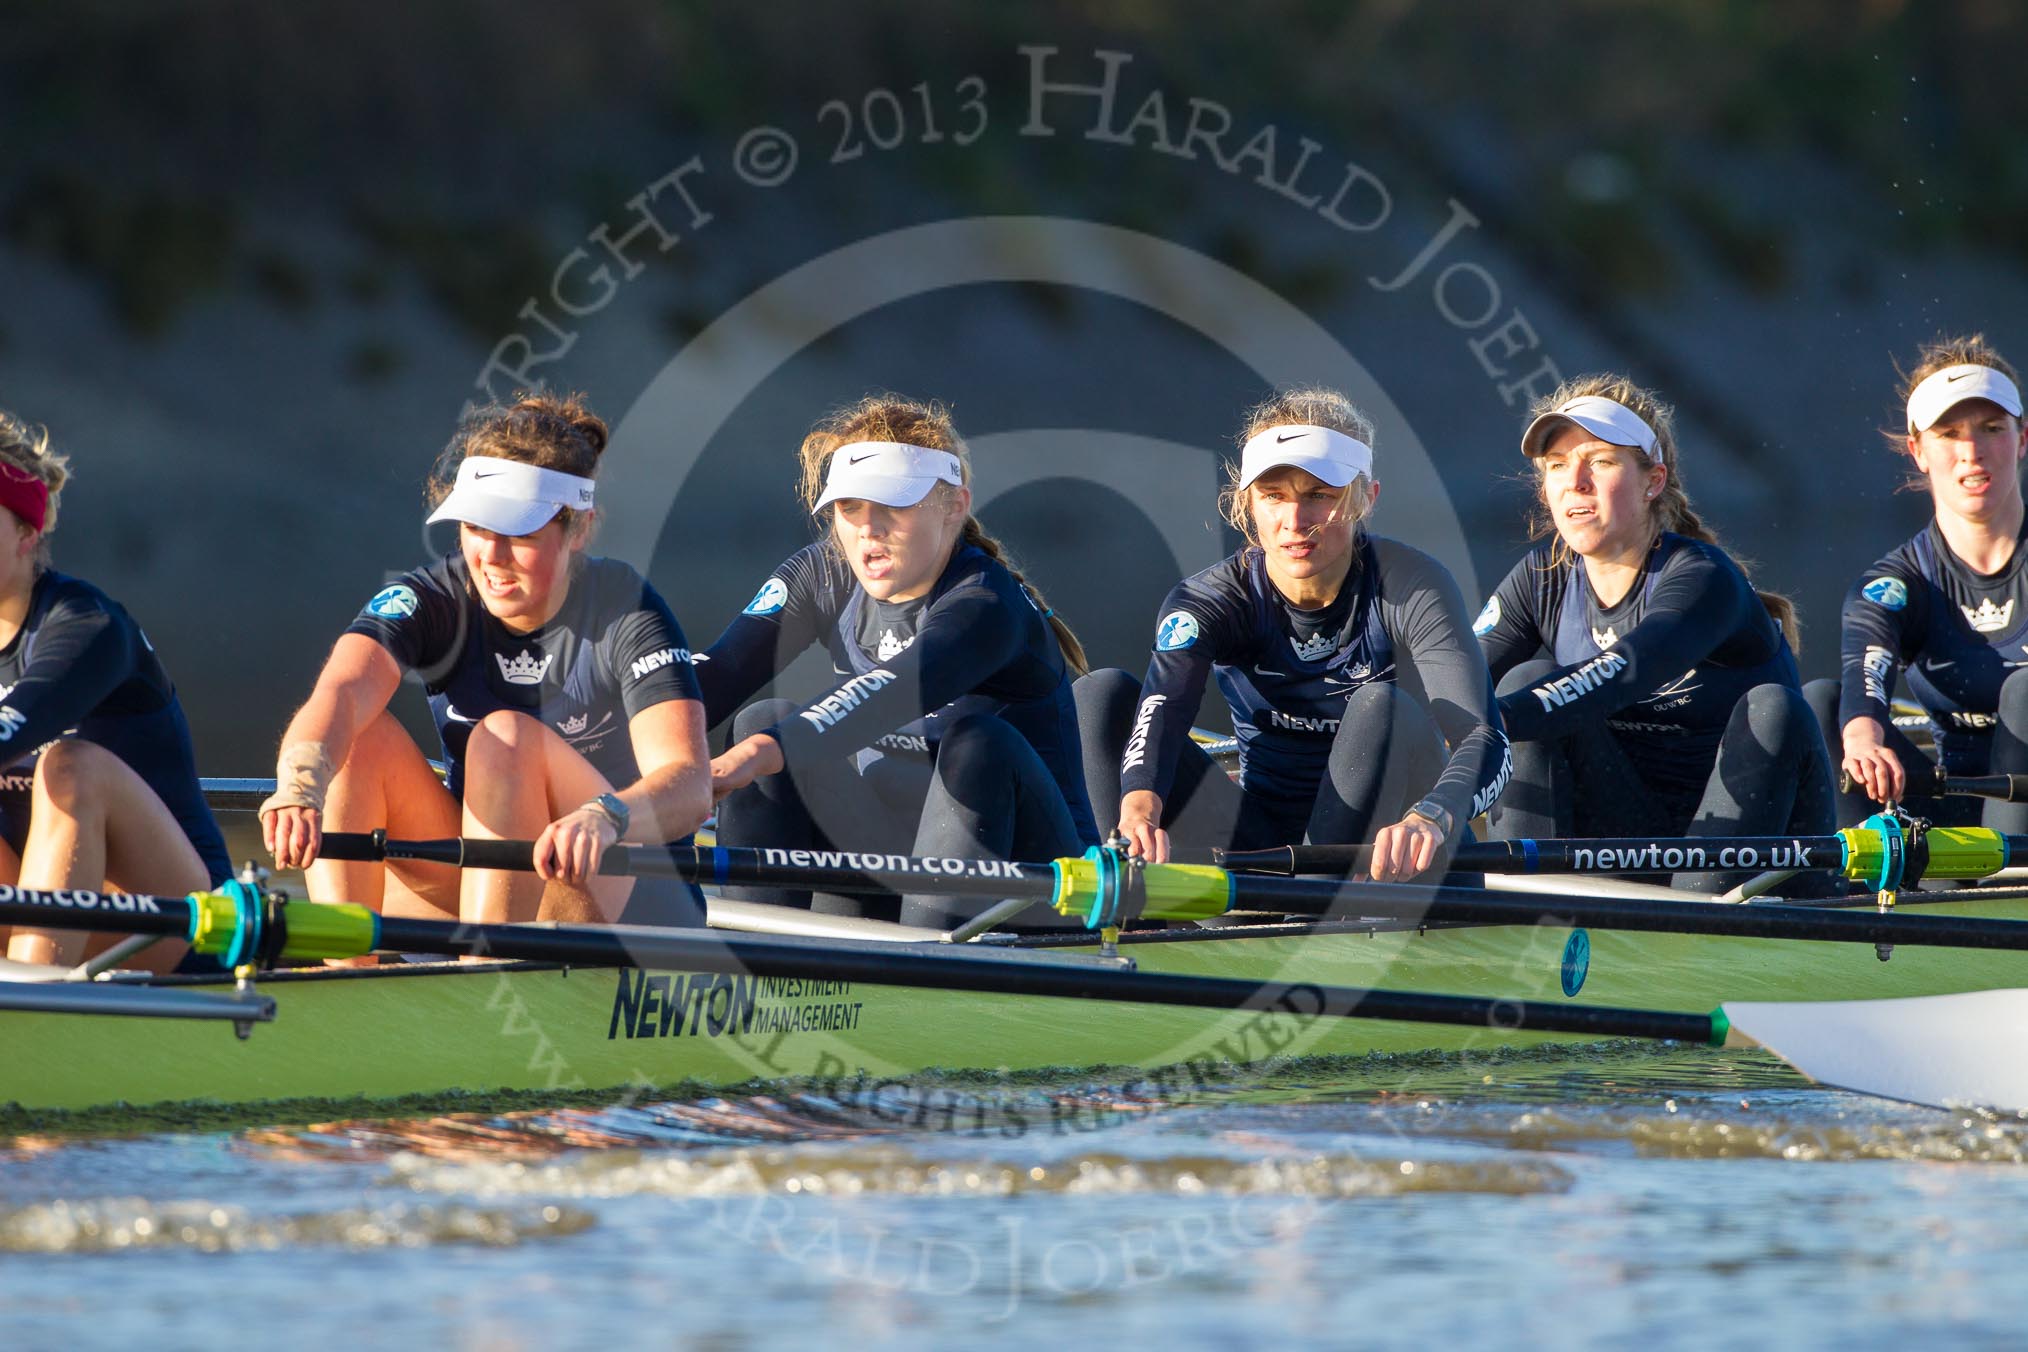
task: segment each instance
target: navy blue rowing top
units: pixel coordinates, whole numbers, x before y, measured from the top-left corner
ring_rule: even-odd
[[[463,762],[472,724],[499,709],[514,709],[549,725],[616,788],[640,779],[628,725],[633,716],[665,700],[700,698],[685,637],[665,601],[632,567],[616,559],[586,558],[575,568],[561,610],[539,629],[523,634],[508,629],[486,610],[472,589],[463,555],[453,553],[407,574],[375,595],[345,631],[376,639],[405,668],[422,676],[450,772],[447,786],[461,798]]]
[[[232,876],[230,858],[199,783],[189,728],[170,679],[141,628],[122,607],[89,582],[47,570],[36,581],[23,629],[0,654],[0,807],[12,844],[25,829],[35,764],[45,744],[71,735],[104,747],[135,771],[170,811],[215,883]]]
[[[1068,667],[1055,632],[1027,589],[999,562],[974,545],[961,543],[928,593],[917,601],[884,604],[867,595],[846,563],[821,540],[787,558],[707,651],[697,656],[697,673],[711,724],[728,717],[803,650],[822,644],[841,683],[768,733],[778,741],[788,768],[806,758],[863,752],[933,758],[942,728],[965,713],[992,713],[1010,724],[1033,746],[1061,791],[1081,840],[1094,845],[1099,837],[1083,776],[1081,747]]]
[[[1501,697],[1501,712],[1510,736],[1519,741],[1560,736],[1584,720],[1602,719],[1647,781],[1679,795],[1700,793],[1712,770],[1723,734],[1738,699],[1756,685],[1772,683],[1800,690],[1799,673],[1788,642],[1737,564],[1720,547],[1665,531],[1658,536],[1628,594],[1610,608],[1598,602],[1579,557],[1554,564],[1554,541],[1544,541],[1525,555],[1497,588],[1474,625],[1495,678],[1544,651],[1560,668],[1529,689]]]
[[[1302,818],[1317,795],[1350,692],[1372,682],[1398,683],[1427,706],[1450,748],[1449,763],[1427,794],[1462,823],[1484,811],[1503,789],[1512,765],[1484,661],[1470,637],[1462,597],[1448,571],[1431,556],[1388,538],[1361,536],[1352,572],[1331,605],[1314,611],[1296,608],[1273,586],[1260,548],[1250,546],[1175,585],[1163,603],[1142,695],[1121,767],[1121,793],[1148,790],[1166,798],[1208,678],[1214,672],[1228,704],[1241,749],[1240,787]]]
[[[2028,662],[2028,525],[2009,562],[1991,576],[1979,574],[1952,551],[1933,519],[1927,528],[1866,571],[1845,598],[1842,613],[1841,725],[1866,715],[1887,723],[1896,675],[1905,668],[1909,690],[1933,720],[1945,768],[1954,772],[1982,774],[1988,769],[2001,685],[2012,672]]]

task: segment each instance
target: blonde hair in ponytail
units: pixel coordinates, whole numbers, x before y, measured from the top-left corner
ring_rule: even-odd
[[[969,488],[973,478],[969,450],[956,430],[947,408],[937,402],[924,403],[887,393],[870,395],[825,417],[805,438],[799,451],[800,495],[806,510],[814,511],[823,491],[829,458],[840,446],[859,441],[890,441],[948,452],[959,459],[962,479]],[[1074,632],[1023,575],[1000,541],[986,532],[976,516],[968,515],[963,526],[962,542],[976,546],[1008,570],[1042,612],[1056,636],[1067,665],[1079,676],[1089,671],[1087,655]],[[952,489],[939,482],[933,492],[947,495]]]
[[[1655,431],[1657,456],[1651,459],[1638,448],[1628,448],[1643,470],[1659,462],[1668,472],[1660,492],[1650,503],[1650,516],[1657,532],[1667,531],[1723,549],[1717,535],[1697,516],[1684,487],[1673,423],[1673,408],[1651,391],[1618,374],[1594,373],[1568,379],[1548,395],[1535,401],[1528,414],[1529,420],[1550,413],[1574,397],[1593,396],[1607,398],[1635,412]],[[1788,640],[1793,651],[1801,653],[1800,625],[1793,601],[1781,593],[1756,589],[1756,595]],[[1531,539],[1556,536],[1554,522],[1540,489],[1541,479],[1538,472],[1535,510],[1530,521]],[[1559,535],[1552,550],[1552,567],[1563,567],[1572,555]],[[1734,554],[1733,559],[1752,580],[1749,562]]]

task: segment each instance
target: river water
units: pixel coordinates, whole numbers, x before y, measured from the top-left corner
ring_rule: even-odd
[[[1422,1346],[1438,1343],[1890,1346],[1928,1335],[2014,1345],[2028,1307],[2028,1122],[1909,1107],[1811,1086],[1763,1055],[1613,1046],[1418,1063],[1411,1072],[1315,1061],[1231,1075],[1185,1101],[1158,1101],[1084,1081],[884,1086],[858,1094],[757,1097],[136,1136],[0,1138],[0,1326],[10,1347],[222,1343],[277,1334],[311,1346],[374,1340],[476,1349],[611,1346],[805,1347],[848,1339],[927,1347],[1126,1335],[1166,1348],[1298,1343]]]

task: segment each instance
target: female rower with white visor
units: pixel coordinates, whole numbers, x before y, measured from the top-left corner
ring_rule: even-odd
[[[1856,787],[1838,804],[1841,820],[1859,821],[1881,802],[1905,802],[1921,816],[1945,825],[1982,824],[2012,834],[2028,833],[2028,805],[1938,796],[1910,792],[1912,775],[1926,777],[1934,762],[1893,725],[1889,706],[1898,674],[1932,721],[1936,760],[1951,775],[2028,774],[2028,568],[2020,468],[2028,436],[2015,369],[1980,336],[1943,339],[1924,347],[1903,386],[1903,416],[1889,441],[1914,467],[1913,484],[1927,491],[1934,513],[1924,530],[1864,571],[1845,598],[1842,619],[1842,681],[1813,682],[1807,691],[1826,735]]]
[[[478,409],[463,420],[429,480],[430,522],[458,522],[458,549],[377,591],[340,639],[283,739],[276,794],[260,808],[264,837],[282,867],[307,867],[313,898],[364,903],[388,914],[485,922],[614,921],[632,897],[627,919],[669,923],[701,922],[695,890],[655,880],[596,876],[602,852],[616,841],[660,842],[684,838],[704,820],[710,807],[705,724],[685,636],[656,590],[624,562],[585,556],[595,517],[595,479],[607,426],[576,398],[526,394],[511,405]],[[457,870],[441,865],[352,863],[318,858],[323,832],[379,829],[397,838],[535,838],[531,872]],[[406,671],[422,678],[449,772],[442,782],[387,706]]]
[[[1363,524],[1377,497],[1371,420],[1334,389],[1284,391],[1251,411],[1220,510],[1247,542],[1231,557],[1178,583],[1161,606],[1144,683],[1117,669],[1092,673],[1077,689],[1094,804],[1140,858],[1165,862],[1175,847],[1264,848],[1299,843],[1372,843],[1371,877],[1404,879],[1439,866],[1504,785],[1510,763],[1489,677],[1456,582],[1436,559],[1397,541],[1370,535]],[[1188,735],[1207,682],[1215,674],[1241,746],[1236,785]]]
[[[1098,838],[1083,780],[1071,680],[1085,668],[1082,646],[971,514],[969,452],[944,408],[881,394],[839,411],[812,429],[800,452],[802,501],[820,524],[822,538],[783,561],[706,653],[696,669],[713,724],[737,711],[730,748],[712,763],[720,844],[897,853],[946,858],[1047,859],[1080,853]],[[741,894],[756,899],[940,928],[974,914],[978,903],[939,895],[908,896],[901,904],[758,888]],[[739,708],[803,651],[820,645],[830,658],[835,683],[815,700],[764,699]],[[1015,924],[1052,923],[1032,912]]]
[[[1501,715],[1514,744],[1515,774],[1491,818],[1494,835],[1506,838],[1817,834],[1831,830],[1832,792],[1828,762],[1802,693],[1789,636],[1795,633],[1794,608],[1784,596],[1754,591],[1746,573],[1696,516],[1684,489],[1670,408],[1652,393],[1617,375],[1590,375],[1569,381],[1536,406],[1520,447],[1534,468],[1539,508],[1534,533],[1547,537],[1519,561],[1488,601],[1475,626],[1499,688]],[[1731,875],[1680,874],[1681,884],[1696,890],[1723,891]]]

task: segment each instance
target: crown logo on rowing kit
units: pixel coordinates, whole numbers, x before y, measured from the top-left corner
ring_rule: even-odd
[[[1997,632],[2009,627],[2016,602],[2011,597],[2004,606],[1996,607],[1989,596],[1983,600],[1978,608],[1963,606],[1959,607],[1968,622],[1975,631],[1982,633]]]
[[[556,725],[560,732],[567,737],[573,737],[582,733],[588,725],[590,715],[586,712],[560,721]]]
[[[1337,636],[1327,632],[1321,632],[1307,640],[1299,641],[1292,636],[1290,641],[1297,656],[1301,661],[1310,662],[1317,661],[1335,651],[1338,645]]]
[[[1370,662],[1361,662],[1354,665],[1348,665],[1342,673],[1334,672],[1326,672],[1323,677],[1327,694],[1349,693],[1352,688],[1371,679],[1373,675],[1373,669]]]
[[[883,632],[877,647],[877,659],[883,662],[892,659],[911,645],[913,641],[913,636],[907,639],[899,638],[891,627]]]
[[[538,661],[529,650],[523,649],[512,661],[498,654],[494,654],[502,676],[509,683],[519,685],[535,685],[541,683],[553,660],[553,654],[545,655]]]

